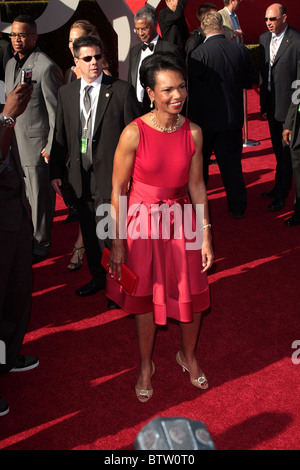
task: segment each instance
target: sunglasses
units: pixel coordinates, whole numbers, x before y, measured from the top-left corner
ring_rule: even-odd
[[[265,21],[269,21],[268,20],[273,22],[280,18],[281,17],[276,18],[278,17],[268,17],[270,18],[266,17],[264,19]]]
[[[34,33],[10,33],[9,36],[9,38],[13,39],[18,38],[25,39],[29,37],[29,35],[36,34]]]
[[[93,56],[87,56],[79,58],[80,59],[84,61],[85,62],[90,62],[94,57],[96,60],[96,61],[100,60],[102,58],[102,54],[97,54]]]

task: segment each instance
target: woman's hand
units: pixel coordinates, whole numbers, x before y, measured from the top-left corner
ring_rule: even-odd
[[[122,241],[120,240],[114,240],[112,246],[108,260],[109,272],[112,278],[114,277],[117,272],[118,281],[119,280],[121,280],[121,266],[122,264],[125,260],[125,249]]]
[[[213,266],[214,256],[211,240],[204,240],[201,250],[202,254],[202,268],[203,266],[202,272],[204,272],[211,268],[212,264]]]

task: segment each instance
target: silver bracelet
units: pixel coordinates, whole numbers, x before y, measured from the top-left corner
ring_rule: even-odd
[[[211,229],[211,224],[207,224],[203,226],[202,229],[203,230],[206,228],[210,227]]]

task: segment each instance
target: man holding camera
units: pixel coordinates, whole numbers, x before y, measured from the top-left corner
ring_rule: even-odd
[[[20,154],[21,162],[25,175],[26,192],[31,206],[34,230],[33,239],[33,263],[38,262],[49,255],[51,243],[51,231],[55,207],[55,193],[50,183],[48,162],[52,144],[55,121],[58,88],[63,84],[63,75],[58,66],[38,48],[36,44],[38,37],[35,21],[29,15],[19,15],[13,22],[10,37],[15,55],[7,64],[5,76],[6,94],[10,93],[21,81],[23,69],[32,69],[26,75],[32,75],[33,91],[31,100],[26,110],[19,118],[15,126],[15,132]]]

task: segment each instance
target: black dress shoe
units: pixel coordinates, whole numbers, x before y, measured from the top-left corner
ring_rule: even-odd
[[[100,290],[105,289],[105,282],[101,283],[100,283],[93,280],[87,284],[81,287],[75,291],[76,295],[81,296],[79,297],[84,297],[93,295],[100,291]]]
[[[237,212],[229,211],[229,212],[233,217],[237,219],[241,219],[244,218],[244,213],[242,212]]]
[[[108,299],[107,303],[108,309],[120,309],[120,308],[115,302],[110,299]]]
[[[47,257],[48,256],[44,255],[33,254],[32,257],[32,265],[37,264],[45,260]]]
[[[0,416],[3,416],[9,413],[9,408],[7,404],[4,399],[0,397]]]
[[[262,196],[264,199],[275,198],[277,195],[277,193],[274,187],[273,189],[267,192],[263,192],[262,195]]]
[[[10,371],[11,372],[21,372],[31,370],[39,366],[39,361],[36,357],[32,356],[28,356],[20,355],[17,358],[15,365]]]
[[[288,226],[293,226],[300,225],[300,215],[293,214],[293,216],[286,220],[285,220],[284,224]]]
[[[276,196],[275,198],[269,206],[268,205],[269,210],[274,211],[282,209],[285,205],[285,198],[284,198],[281,196]]]

